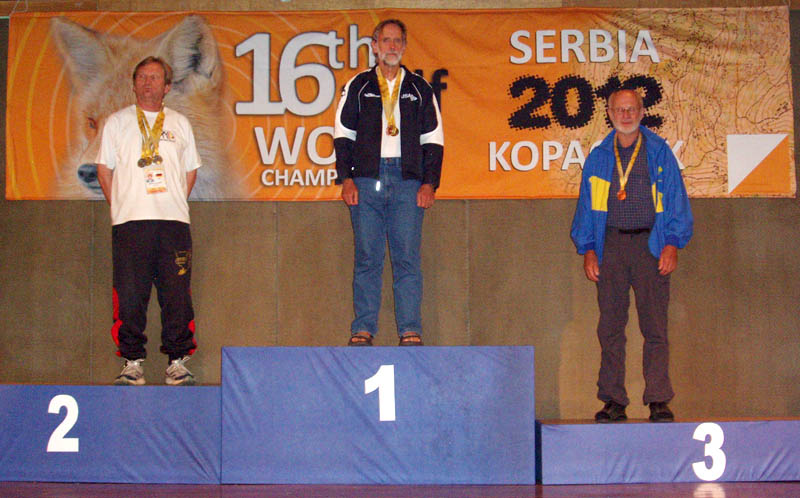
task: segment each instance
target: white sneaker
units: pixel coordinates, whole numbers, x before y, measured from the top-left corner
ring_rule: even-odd
[[[145,381],[143,369],[141,364],[145,359],[139,359],[135,360],[127,360],[123,369],[113,382],[114,385],[144,385]]]
[[[172,361],[166,371],[165,383],[168,385],[179,386],[195,385],[195,379],[193,375],[185,366],[185,362],[189,360],[190,356],[185,356],[184,358],[178,359]]]

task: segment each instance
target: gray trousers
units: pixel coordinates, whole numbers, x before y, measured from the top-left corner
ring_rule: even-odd
[[[643,397],[644,404],[670,401],[674,395],[668,372],[669,353],[668,348],[667,326],[669,293],[669,275],[661,276],[658,271],[658,260],[649,252],[648,245],[649,232],[627,234],[610,228],[606,233],[603,261],[600,266],[600,276],[597,284],[600,315],[597,332],[602,352],[598,383],[598,398],[604,402],[613,401],[627,406],[629,401],[625,387],[626,328],[630,301],[629,290],[633,287],[641,332],[644,338],[643,355],[643,372],[646,385]]]

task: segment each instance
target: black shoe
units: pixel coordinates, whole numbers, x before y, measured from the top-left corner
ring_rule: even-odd
[[[595,414],[595,421],[599,423],[609,423],[625,421],[627,420],[627,416],[625,412],[626,407],[613,401],[608,401],[603,408]]]
[[[669,409],[666,402],[653,402],[649,404],[650,411],[650,415],[649,420],[652,422],[662,423],[663,422],[674,422],[674,416],[673,412]]]

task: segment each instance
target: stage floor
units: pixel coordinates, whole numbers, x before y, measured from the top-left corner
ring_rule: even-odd
[[[251,497],[399,497],[407,498],[426,497],[448,498],[491,497],[505,498],[516,497],[581,497],[585,498],[628,497],[668,498],[683,497],[711,498],[800,497],[800,482],[688,483],[601,485],[515,486],[377,486],[321,485],[162,485],[6,482],[0,482],[0,497],[27,497],[89,498],[94,497],[125,496],[187,498],[221,497],[228,498]]]

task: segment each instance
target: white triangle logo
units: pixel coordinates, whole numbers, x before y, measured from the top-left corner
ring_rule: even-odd
[[[753,135],[727,135],[728,184],[728,193],[732,192],[777,146],[788,134],[755,134]]]

